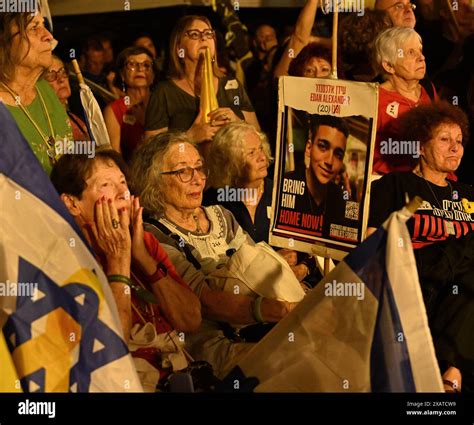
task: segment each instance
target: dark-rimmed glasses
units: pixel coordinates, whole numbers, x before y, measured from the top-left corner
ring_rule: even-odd
[[[48,82],[53,82],[57,80],[59,78],[67,78],[69,77],[69,73],[67,69],[63,67],[57,71],[53,70],[47,71],[44,75],[44,79]]]
[[[203,180],[208,178],[209,172],[207,168],[203,165],[196,167],[185,167],[178,170],[161,172],[160,174],[165,175],[176,175],[182,183],[187,183],[191,181],[194,177],[194,173],[197,172]]]
[[[153,65],[151,61],[139,62],[129,61],[124,65],[131,71],[139,71],[143,70],[145,71],[149,71],[151,70]]]
[[[215,36],[215,31],[210,29],[209,29],[202,31],[195,29],[191,30],[189,30],[184,33],[186,36],[193,40],[197,40],[201,39],[208,40],[213,39]]]

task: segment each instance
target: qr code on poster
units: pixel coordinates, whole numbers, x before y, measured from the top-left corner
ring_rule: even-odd
[[[359,203],[351,201],[347,201],[346,203],[345,212],[345,218],[347,218],[353,220],[359,220]]]

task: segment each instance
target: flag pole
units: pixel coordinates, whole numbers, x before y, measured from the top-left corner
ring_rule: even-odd
[[[79,65],[77,59],[72,59],[71,63],[72,63],[73,68],[77,78],[80,86],[86,84]],[[87,114],[85,110],[86,125],[87,131],[91,140],[94,140],[94,136],[92,130],[91,130],[89,121],[87,118]],[[81,98],[81,102],[82,104],[82,100]],[[84,109],[84,104],[83,107]]]
[[[76,59],[74,59],[71,61],[76,75],[80,84],[85,84],[85,81],[83,76],[79,65]]]

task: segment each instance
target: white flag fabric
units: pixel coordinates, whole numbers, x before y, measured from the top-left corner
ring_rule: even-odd
[[[81,101],[86,117],[88,127],[92,133],[91,135],[97,146],[103,146],[110,145],[110,140],[101,110],[90,88],[87,84],[80,84],[80,95]]]

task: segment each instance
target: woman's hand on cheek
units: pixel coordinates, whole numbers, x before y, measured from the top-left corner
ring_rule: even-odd
[[[97,254],[103,254],[103,253],[97,242],[97,231],[95,221],[91,221],[86,218],[81,214],[81,215],[74,217],[77,223],[81,229],[87,240],[90,244],[93,250]]]
[[[130,214],[128,208],[122,208],[119,212],[116,208],[112,200],[106,200],[104,196],[95,203],[95,223],[92,227],[98,246],[106,257],[108,262],[117,262],[126,268],[130,269],[131,253],[131,239],[129,227],[130,223]]]

